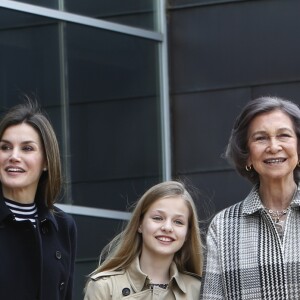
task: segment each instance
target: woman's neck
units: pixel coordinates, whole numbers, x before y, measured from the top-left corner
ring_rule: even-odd
[[[147,274],[151,282],[152,283],[161,284],[165,284],[169,282],[170,280],[170,276],[169,272],[170,266],[172,262],[172,259],[168,258],[154,258],[154,259],[142,253],[140,259],[140,267],[143,273]]]
[[[3,197],[12,201],[17,202],[23,204],[30,204],[34,202],[35,194],[35,190],[34,192],[30,191],[29,193],[26,189],[26,191],[19,189],[21,190],[13,189],[7,189],[4,187],[2,187],[2,189]]]
[[[280,211],[286,209],[290,204],[296,191],[297,187],[296,183],[293,181],[286,182],[281,184],[275,183],[277,184],[265,184],[262,182],[260,183],[259,192],[260,196],[265,207],[266,207],[273,210]]]

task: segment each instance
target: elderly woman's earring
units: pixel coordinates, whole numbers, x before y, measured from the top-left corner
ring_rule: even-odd
[[[251,166],[246,165],[245,168],[247,172],[251,171],[252,170],[252,166],[250,165]]]

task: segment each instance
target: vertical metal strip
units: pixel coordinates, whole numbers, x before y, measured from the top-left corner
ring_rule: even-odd
[[[71,174],[70,152],[69,125],[69,102],[68,83],[67,64],[65,40],[65,29],[66,23],[59,20],[58,28],[59,32],[58,34],[59,38],[59,50],[60,80],[60,87],[61,109],[62,135],[63,142],[61,146],[61,150],[63,158],[63,172],[65,180],[64,203],[72,204]]]
[[[158,30],[162,33],[163,39],[159,44],[159,58],[158,65],[159,63],[160,101],[160,109],[161,131],[161,140],[162,162],[162,177],[163,181],[172,179],[171,156],[171,145],[170,122],[170,112],[169,89],[168,62],[168,50],[167,39],[166,4],[166,0],[156,0],[157,12]]]

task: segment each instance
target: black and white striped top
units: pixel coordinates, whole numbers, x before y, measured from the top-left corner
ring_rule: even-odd
[[[6,199],[5,198],[5,203],[9,208],[13,214],[15,218],[16,221],[23,221],[28,220],[32,222],[34,224],[36,223],[36,219],[38,215],[37,212],[37,208],[35,203],[28,204],[24,204],[13,201]]]

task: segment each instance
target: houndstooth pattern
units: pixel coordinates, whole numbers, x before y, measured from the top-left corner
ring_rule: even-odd
[[[292,202],[292,207],[287,216],[285,232],[282,242],[270,217],[264,210],[256,187],[255,186],[245,200],[225,209],[216,215],[210,225],[207,236],[207,247],[201,289],[200,300],[263,300],[300,300],[300,295],[300,193],[299,188]]]

